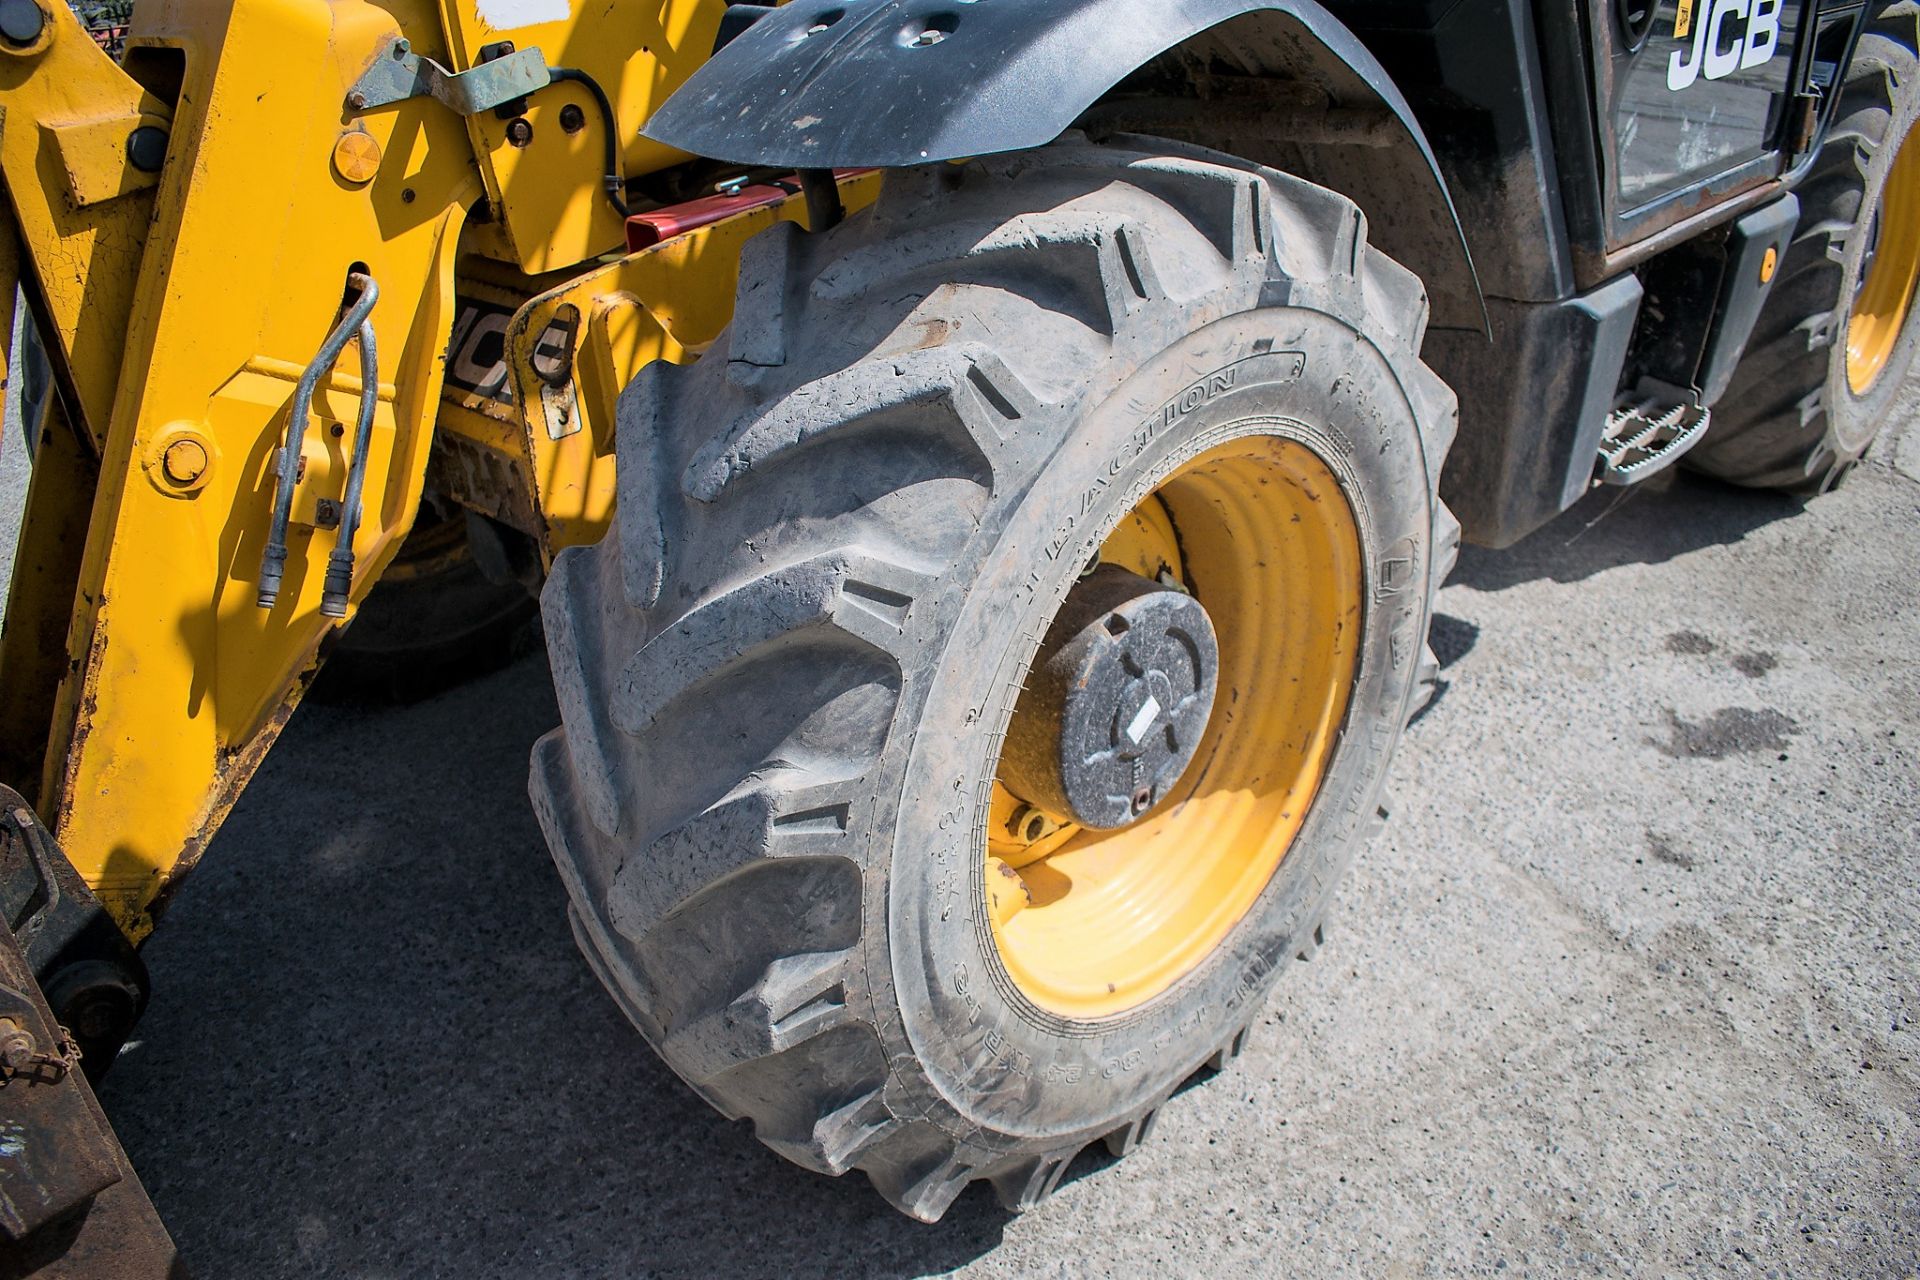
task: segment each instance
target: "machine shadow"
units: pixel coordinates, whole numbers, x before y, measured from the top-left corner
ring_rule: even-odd
[[[561,888],[525,799],[528,748],[558,718],[543,659],[534,655],[504,672],[411,707],[389,710],[313,706],[299,712],[146,952],[156,988],[152,1009],[101,1092],[108,1111],[196,1275],[516,1275],[916,1276],[950,1269],[996,1248],[1009,1221],[983,1185],[972,1188],[934,1228],[897,1216],[857,1175],[832,1181],[788,1165],[704,1104],[655,1058],[602,991],[574,949]],[[1487,592],[1543,577],[1565,582],[1739,538],[1800,508],[1800,502],[1681,476],[1627,497],[1601,492],[1509,552],[1466,551],[1453,581]],[[1444,668],[1473,648],[1476,628],[1443,615],[1433,637]],[[1096,1148],[1067,1177],[1095,1177],[1109,1160]]]
[[[1625,564],[1657,564],[1705,547],[1737,542],[1761,527],[1801,512],[1805,500],[1774,492],[1744,489],[1676,468],[1628,489],[1596,488],[1568,511],[1508,549],[1492,550],[1465,545],[1449,583],[1490,592],[1541,579],[1570,584]]]
[[[900,1217],[857,1175],[834,1181],[791,1166],[711,1110],[658,1061],[591,976],[568,931],[565,897],[525,798],[528,748],[557,718],[543,658],[412,707],[380,711],[311,706],[299,713],[146,951],[157,992],[145,1022],[103,1087],[104,1104],[196,1276],[304,1275],[512,1276],[543,1275],[915,1276],[949,1269],[996,1247],[1008,1219],[983,1187],[972,1188],[934,1228]]]

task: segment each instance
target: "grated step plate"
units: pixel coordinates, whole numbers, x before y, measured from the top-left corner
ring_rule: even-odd
[[[1597,480],[1608,485],[1623,486],[1636,483],[1667,468],[1703,437],[1711,418],[1708,408],[1685,404],[1664,405],[1654,399],[1620,406],[1610,414],[1599,445]]]

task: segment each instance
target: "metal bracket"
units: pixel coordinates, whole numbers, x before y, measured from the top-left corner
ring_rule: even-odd
[[[349,110],[361,111],[423,96],[431,97],[462,117],[479,114],[548,86],[552,77],[539,47],[521,49],[456,73],[412,51],[409,40],[396,38],[352,87],[345,100]]]

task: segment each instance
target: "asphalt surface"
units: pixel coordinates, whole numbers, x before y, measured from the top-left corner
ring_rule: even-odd
[[[146,951],[157,989],[150,1014],[104,1088],[104,1104],[199,1277],[1398,1275],[1453,1274],[1900,1276],[1920,1273],[1920,1066],[1916,1066],[1920,700],[1920,381],[1890,438],[1842,490],[1807,504],[1681,478],[1591,500],[1511,552],[1466,552],[1435,624],[1449,687],[1400,750],[1393,821],[1344,886],[1320,959],[1289,974],[1236,1067],[1172,1100],[1153,1139],[1122,1163],[1087,1153],[1050,1203],[1015,1219],[978,1187],[932,1228],[895,1216],[858,1176],[832,1181],[789,1166],[693,1097],[631,1031],[574,952],[559,886],[524,798],[527,747],[557,718],[540,658],[418,706],[383,713],[310,706],[299,713]],[[17,435],[6,447],[6,510],[19,496]]]

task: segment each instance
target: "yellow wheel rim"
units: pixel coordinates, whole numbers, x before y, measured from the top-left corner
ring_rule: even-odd
[[[1014,984],[1038,1007],[1085,1020],[1124,1012],[1163,992],[1201,964],[1247,913],[1281,864],[1307,816],[1346,714],[1359,651],[1363,604],[1361,551],[1354,514],[1333,474],[1309,448],[1281,437],[1252,436],[1224,444],[1186,463],[1119,523],[1101,547],[1101,560],[1191,591],[1207,610],[1220,643],[1219,677],[1211,715],[1191,764],[1160,801],[1127,826],[1107,831],[1058,826],[996,782],[987,843],[986,901],[999,954]]]
[[[1855,395],[1864,395],[1878,381],[1890,359],[1911,310],[1920,278],[1920,148],[1909,139],[1902,145],[1887,176],[1877,216],[1879,244],[1855,296],[1847,325],[1847,371],[1850,388]]]

